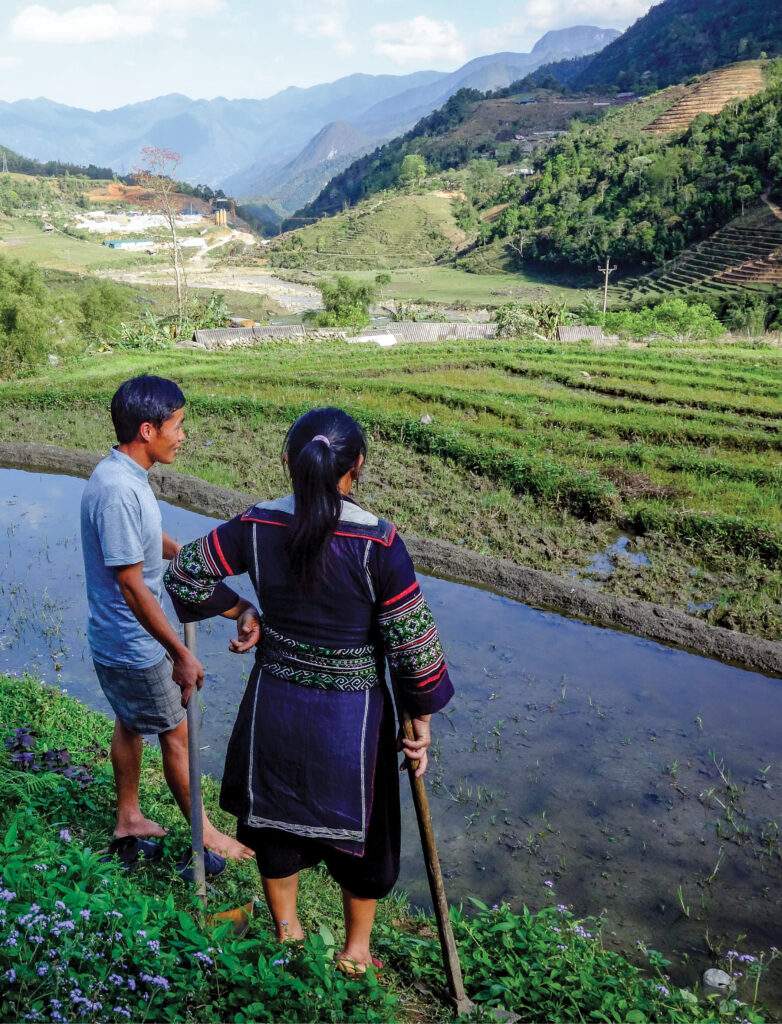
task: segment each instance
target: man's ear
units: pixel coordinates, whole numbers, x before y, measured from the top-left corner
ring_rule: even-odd
[[[144,421],[140,426],[137,435],[138,439],[145,442],[149,442],[152,438],[153,424]]]

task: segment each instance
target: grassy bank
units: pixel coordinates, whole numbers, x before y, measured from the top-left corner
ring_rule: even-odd
[[[287,487],[278,461],[282,438],[293,417],[312,405],[338,403],[355,414],[371,434],[370,456],[359,498],[411,534],[438,537],[487,554],[562,573],[580,573],[603,590],[691,610],[715,623],[776,638],[782,625],[782,441],[782,349],[746,341],[625,343],[611,347],[515,340],[407,344],[388,350],[330,342],[276,343],[234,353],[178,352],[111,354],[0,384],[0,439],[38,441],[99,452],[113,442],[107,409],[111,394],[122,379],[146,370],[180,380],[188,398],[188,440],[175,468],[264,498],[279,495]],[[594,555],[609,548],[620,531],[630,534],[629,554],[645,554],[649,564],[616,556],[610,576],[594,575],[589,567]]]
[[[326,875],[315,869],[302,875],[302,921],[309,935],[304,943],[281,947],[272,939],[265,909],[259,904],[247,935],[237,940],[226,926],[198,925],[193,897],[173,871],[177,853],[187,846],[187,835],[166,791],[157,749],[145,748],[141,786],[144,809],[170,828],[163,860],[127,875],[117,865],[102,863],[100,853],[110,839],[114,790],[106,754],[111,732],[110,721],[35,679],[0,677],[0,735],[6,745],[0,756],[0,1013],[3,1020],[70,1021],[184,1021],[434,1021],[453,1017],[435,997],[443,977],[431,919],[407,917],[403,901],[395,896],[381,903],[374,945],[389,967],[381,979],[350,980],[333,969],[332,958],[341,934],[339,893]],[[579,922],[563,904],[536,912],[477,906],[469,916],[453,908],[452,916],[468,994],[483,1010],[501,1005],[520,1014],[522,1020],[689,1021],[763,1021],[761,1013],[732,999],[707,1004],[667,981],[665,959],[647,950],[645,971],[601,947],[598,922]],[[259,891],[259,879],[252,865],[233,865],[210,885],[211,912],[246,903]],[[766,962],[751,959],[741,993],[754,1005]],[[205,801],[212,817],[227,826],[216,806],[216,783],[205,779]],[[556,899],[547,889],[541,899]]]

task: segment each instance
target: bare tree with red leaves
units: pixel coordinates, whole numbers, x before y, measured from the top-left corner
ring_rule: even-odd
[[[133,172],[138,184],[154,195],[158,208],[165,218],[171,235],[172,261],[176,283],[177,309],[177,322],[174,333],[178,337],[181,332],[184,320],[187,297],[187,283],[184,262],[177,235],[176,218],[180,211],[174,197],[177,185],[174,175],[182,159],[180,154],[163,147],[146,146],[141,150],[142,162]]]

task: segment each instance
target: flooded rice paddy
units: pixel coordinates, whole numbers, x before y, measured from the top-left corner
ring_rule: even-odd
[[[605,944],[629,951],[639,940],[674,956],[675,979],[688,983],[729,948],[753,953],[782,943],[782,851],[779,828],[782,786],[781,681],[630,636],[533,609],[486,591],[424,576],[421,581],[441,631],[458,696],[436,720],[428,787],[449,898],[538,907],[555,902],[572,904],[576,915],[606,915]],[[0,469],[0,672],[34,671],[100,711],[111,712],[95,681],[85,637],[86,613],[77,511],[84,482],[78,478]],[[252,661],[226,653],[232,624],[219,620],[198,626],[199,655],[205,664],[204,769],[219,777],[228,735]],[[418,905],[428,906],[428,892],[407,785],[401,885]],[[216,520],[163,503],[163,528],[183,542],[205,533]],[[782,1008],[782,981],[773,975],[763,986],[765,1001]]]

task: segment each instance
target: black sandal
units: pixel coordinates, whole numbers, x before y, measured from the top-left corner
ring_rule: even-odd
[[[108,848],[108,856],[101,859],[101,863],[108,863],[116,856],[126,870],[133,870],[140,862],[149,863],[160,860],[163,855],[162,847],[155,842],[131,835],[114,838]]]

